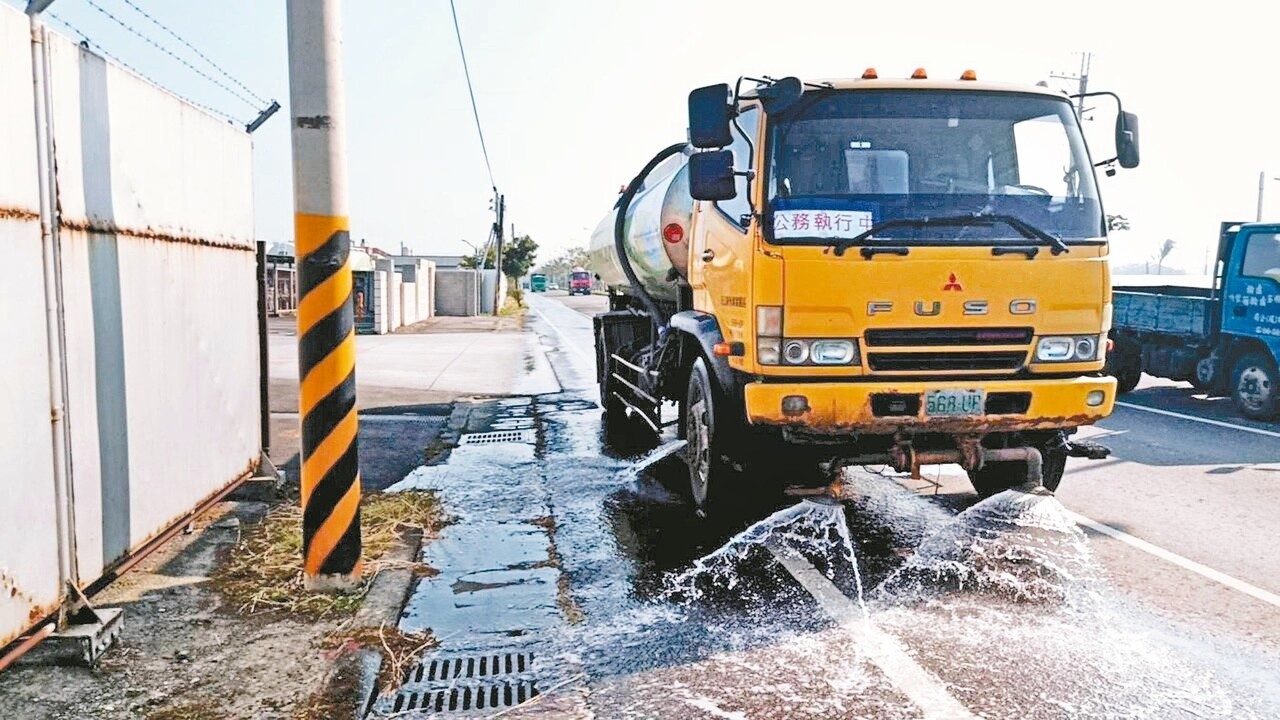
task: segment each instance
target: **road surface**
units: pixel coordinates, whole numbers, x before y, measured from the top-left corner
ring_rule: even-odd
[[[530,556],[437,587],[439,598],[411,600],[408,616],[444,636],[444,648],[518,640],[539,654],[544,711],[555,717],[646,718],[913,718],[1276,717],[1280,706],[1280,562],[1273,561],[1270,541],[1280,535],[1280,515],[1272,510],[1280,481],[1280,426],[1241,421],[1220,401],[1191,397],[1185,389],[1150,382],[1129,396],[1110,419],[1083,432],[1115,449],[1109,461],[1072,461],[1056,499],[1006,493],[979,504],[960,469],[946,466],[916,482],[876,467],[848,473],[849,499],[839,506],[766,497],[707,522],[695,517],[684,494],[687,475],[678,457],[654,458],[680,445],[669,432],[654,445],[601,433],[590,316],[603,308],[603,298],[529,293],[530,320],[562,391],[505,407],[502,427],[541,427],[537,443],[485,454],[462,447],[440,477],[468,535],[514,551],[531,546],[532,524],[552,528],[554,571]],[[509,599],[486,608],[471,589],[502,586]],[[450,610],[480,604],[471,620],[452,624]],[[441,564],[469,553],[460,545],[439,554]],[[458,640],[487,623],[490,637]],[[508,479],[497,492],[480,478]]]

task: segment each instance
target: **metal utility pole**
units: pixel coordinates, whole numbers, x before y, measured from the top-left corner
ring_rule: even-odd
[[[1074,75],[1051,74],[1051,78],[1065,80],[1075,80],[1078,84],[1078,88],[1077,93],[1082,96],[1087,92],[1088,81],[1091,64],[1092,54],[1088,52],[1081,52],[1081,63],[1079,73]],[[1082,120],[1085,112],[1084,101],[1084,97],[1077,97],[1077,109],[1078,115]]]
[[[47,31],[40,16],[54,0],[31,0],[26,7],[30,28],[33,100],[39,213],[41,236],[43,282],[45,301],[50,399],[50,436],[52,451],[59,580],[60,586],[74,598],[78,596],[80,579],[74,539],[76,523],[69,450],[70,444],[66,399],[68,383],[65,320],[63,316],[63,287],[60,233],[57,215],[56,176],[52,130],[52,92],[49,82],[51,73]],[[58,625],[64,625],[69,608],[65,605],[59,608]]]
[[[355,343],[347,209],[345,121],[341,51],[341,0],[287,0],[288,47],[295,199],[295,243],[298,283],[297,331],[299,346],[304,583],[309,590],[340,591],[357,587],[361,574],[360,477],[358,465],[355,370]]]
[[[1265,184],[1266,180],[1265,170],[1259,173],[1256,217],[1256,221],[1261,222],[1263,213]]]
[[[495,226],[496,258],[495,265],[496,271],[494,297],[494,315],[498,314],[502,307],[502,294],[501,290],[502,278],[503,234],[505,211],[505,195],[498,195],[496,206],[497,216]]]

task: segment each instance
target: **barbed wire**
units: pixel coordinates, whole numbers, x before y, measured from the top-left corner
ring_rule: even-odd
[[[261,110],[260,105],[229,86],[196,67],[146,35],[115,16],[92,0],[84,0],[87,4],[131,33],[172,58],[205,79],[221,88],[255,110]]]
[[[256,94],[243,83],[216,63],[187,40],[134,3],[133,0],[123,0],[126,4],[154,24],[169,34],[185,46],[238,87],[242,89],[262,106],[269,105],[269,101]]]
[[[244,121],[230,114],[194,100],[177,92],[118,57],[93,40],[85,33],[58,15],[48,11],[44,13],[81,37],[81,41],[89,46],[101,55],[166,92],[197,108],[238,125],[245,125]]]

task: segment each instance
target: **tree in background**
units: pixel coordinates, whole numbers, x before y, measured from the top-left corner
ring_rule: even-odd
[[[1163,264],[1176,245],[1175,241],[1171,239],[1165,239],[1160,246],[1157,252],[1157,274],[1163,274]]]
[[[574,267],[582,267],[590,270],[587,249],[580,247],[572,247],[553,260],[543,264],[537,271],[547,275],[549,279],[558,283],[567,284],[568,276]]]
[[[538,248],[537,244],[528,234],[514,238],[509,244],[505,244],[503,249],[502,270],[505,275],[514,280],[525,276],[533,265]]]
[[[477,267],[478,253],[473,253],[462,258],[459,262],[459,268],[474,269]],[[484,265],[484,269],[493,269],[496,261],[496,249],[493,245],[489,245],[487,249]]]
[[[1106,222],[1108,231],[1126,231],[1131,229],[1129,220],[1123,215],[1116,214],[1114,215],[1106,215]]]

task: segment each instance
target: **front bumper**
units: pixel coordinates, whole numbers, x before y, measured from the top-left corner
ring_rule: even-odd
[[[897,432],[979,433],[1061,429],[1091,424],[1108,416],[1114,408],[1117,380],[1108,376],[1057,379],[973,380],[878,382],[752,382],[744,386],[745,411],[750,424],[792,427],[816,434],[891,434]],[[924,399],[926,390],[981,389],[987,393],[986,415],[928,417]],[[788,415],[783,411],[783,398],[802,395],[808,408]],[[1100,405],[1090,407],[1085,400],[1091,391],[1101,391],[1105,397]],[[1018,400],[995,407],[992,398]]]

